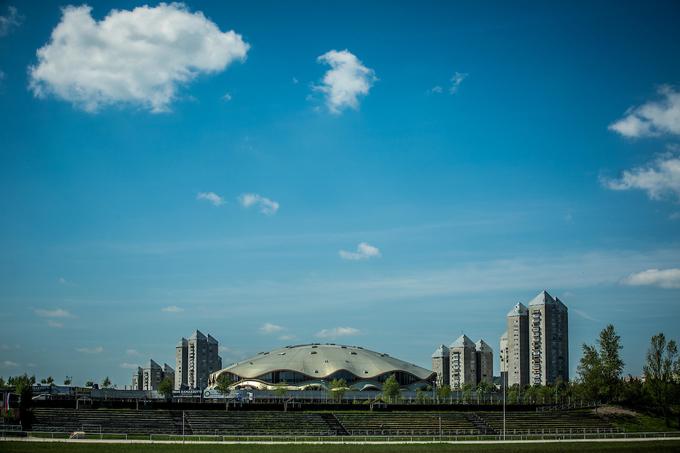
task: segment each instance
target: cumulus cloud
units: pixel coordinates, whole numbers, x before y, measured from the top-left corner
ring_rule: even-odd
[[[23,21],[24,17],[18,13],[17,7],[12,6],[8,6],[7,10],[7,14],[0,16],[0,37],[5,36],[12,32],[16,28],[20,26]]]
[[[197,200],[204,200],[209,202],[215,206],[219,206],[225,203],[224,198],[213,192],[199,192],[196,197]]]
[[[317,62],[327,64],[331,67],[325,74],[320,85],[313,88],[325,94],[327,106],[330,112],[338,114],[347,107],[357,110],[359,105],[359,96],[364,96],[368,94],[373,84],[377,79],[373,70],[363,65],[361,61],[347,49],[340,51],[332,50],[318,57]]]
[[[680,288],[680,269],[674,268],[669,269],[650,269],[640,272],[632,274],[623,280],[623,283],[634,286],[656,286],[668,289],[675,289]]]
[[[463,81],[467,78],[468,74],[467,73],[463,73],[455,72],[451,79],[451,84],[449,88],[449,93],[453,95],[457,93],[459,88]]]
[[[246,193],[239,196],[238,200],[241,205],[246,208],[257,207],[262,214],[269,215],[274,215],[278,210],[280,206],[279,203],[270,199],[254,193]]]
[[[329,329],[323,329],[315,334],[316,337],[321,338],[334,338],[359,335],[360,333],[359,329],[351,327],[337,327]]]
[[[41,317],[50,318],[68,318],[74,316],[66,310],[59,308],[51,310],[45,309],[34,309],[35,314]]]
[[[270,334],[280,332],[284,330],[284,327],[272,323],[266,322],[268,323],[263,324],[259,329],[260,332],[264,334]]]
[[[633,138],[649,136],[656,136],[667,134],[680,135],[680,93],[670,86],[664,85],[659,88],[658,92],[661,97],[660,100],[646,102],[640,106],[629,108],[624,117],[610,125],[609,129],[627,137]]]
[[[192,13],[183,3],[162,3],[154,7],[145,5],[129,10],[111,10],[103,20],[97,22],[91,15],[92,8],[88,6],[68,6],[63,9],[61,20],[52,32],[50,41],[37,51],[37,63],[30,67],[30,88],[35,96],[40,98],[51,95],[69,102],[87,111],[94,111],[111,104],[133,104],[155,112],[165,112],[176,98],[179,87],[188,83],[199,75],[223,71],[232,61],[245,59],[250,46],[234,31],[223,32],[201,12]]]
[[[365,260],[373,258],[380,257],[381,253],[378,248],[369,244],[365,242],[361,242],[363,243],[358,244],[357,248],[354,252],[342,250],[339,251],[339,255],[342,259],[358,261],[359,260]]]
[[[98,354],[103,352],[104,348],[102,346],[98,346],[96,347],[88,348],[86,347],[76,348],[76,351],[81,353],[90,354]]]
[[[680,200],[680,154],[664,153],[659,156],[651,162],[644,166],[634,168],[623,172],[620,178],[616,179],[609,179],[603,178],[602,182],[608,188],[614,190],[624,190],[637,189],[645,191],[650,199],[658,200],[667,197],[674,197]]]
[[[184,309],[175,305],[170,305],[172,306],[163,307],[161,310],[162,312],[171,313],[179,313],[184,311]]]

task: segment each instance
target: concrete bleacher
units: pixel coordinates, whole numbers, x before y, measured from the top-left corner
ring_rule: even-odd
[[[336,417],[345,428],[349,434],[362,435],[378,435],[439,434],[441,428],[441,433],[447,435],[470,434],[478,434],[479,430],[464,412],[449,412],[445,413],[429,412],[380,412],[376,413],[365,412],[361,413],[335,413]]]
[[[235,411],[192,410],[186,412],[186,420],[189,424],[194,434],[241,435],[330,435],[335,433],[330,430],[328,425],[318,413],[253,411],[243,412]]]
[[[503,412],[333,412],[304,412],[189,410],[81,409],[53,408],[34,408],[33,431],[62,432],[84,431],[90,433],[158,434],[235,435],[253,436],[262,435],[299,435],[322,436],[341,434],[358,435],[456,435],[497,434],[503,430]],[[510,434],[575,433],[609,432],[615,429],[606,420],[589,411],[521,412],[506,412],[506,432]]]
[[[176,411],[160,410],[137,411],[132,409],[84,409],[48,408],[35,408],[33,412],[34,416],[33,431],[64,432],[82,431],[90,432],[141,434],[155,433],[160,434],[181,434],[181,411],[178,419]]]
[[[506,433],[533,433],[537,434],[548,433],[557,433],[584,432],[588,433],[607,432],[615,430],[609,422],[587,410],[581,411],[557,411],[535,412],[506,412]],[[503,430],[503,412],[477,412],[476,414],[490,427],[499,432]]]

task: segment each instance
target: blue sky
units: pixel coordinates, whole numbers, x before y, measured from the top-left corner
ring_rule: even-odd
[[[591,342],[608,322],[622,335],[627,373],[639,374],[650,336],[660,331],[677,338],[680,305],[680,10],[676,2],[571,4],[468,2],[347,2],[340,8],[316,3],[188,2],[184,6],[125,2],[88,2],[91,10],[63,2],[17,2],[0,4],[0,303],[4,320],[0,335],[0,374],[72,375],[77,383],[110,376],[118,386],[129,385],[131,367],[151,358],[174,365],[174,343],[197,328],[219,339],[225,363],[286,344],[320,341],[360,344],[428,367],[436,345],[451,342],[461,333],[487,341],[497,351],[507,312],[518,301],[526,302],[544,288],[570,307],[571,367],[574,376],[582,342]]]

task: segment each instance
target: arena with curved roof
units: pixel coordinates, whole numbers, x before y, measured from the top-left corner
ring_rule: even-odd
[[[225,375],[232,381],[234,388],[270,389],[283,385],[295,390],[328,389],[330,382],[336,379],[344,379],[351,390],[381,390],[383,382],[393,374],[403,388],[413,389],[430,385],[434,377],[434,373],[426,369],[381,353],[355,346],[316,343],[290,346],[268,352],[262,352],[251,358],[234,364],[210,375],[210,387],[214,387],[220,376]]]

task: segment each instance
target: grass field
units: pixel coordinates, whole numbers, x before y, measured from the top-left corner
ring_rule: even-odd
[[[51,453],[55,452],[82,453],[145,453],[149,452],[160,453],[326,453],[434,453],[497,452],[543,452],[547,450],[553,452],[577,452],[581,453],[606,451],[613,452],[636,452],[640,451],[673,452],[680,451],[680,441],[660,441],[632,442],[588,442],[541,444],[463,445],[434,444],[420,445],[256,445],[223,445],[117,444],[89,444],[22,442],[0,442],[0,453]]]

